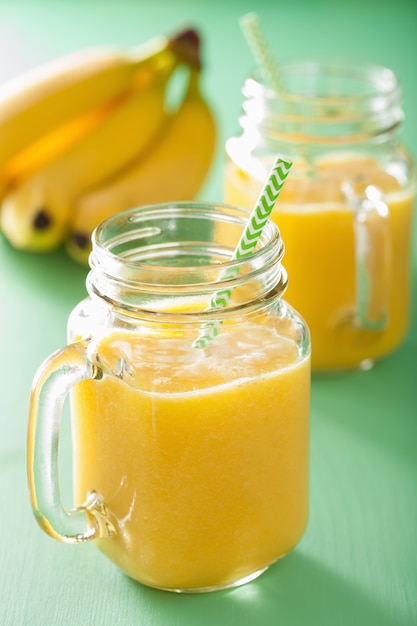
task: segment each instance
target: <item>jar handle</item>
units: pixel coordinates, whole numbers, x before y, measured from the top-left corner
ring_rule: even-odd
[[[45,360],[38,370],[33,383],[30,401],[28,432],[28,476],[29,488],[33,510],[38,523],[45,532],[56,539],[68,543],[78,543],[112,535],[114,529],[106,514],[105,506],[95,493],[90,494],[88,501],[81,507],[73,509],[65,509],[61,501],[58,473],[58,458],[59,436],[64,401],[72,386],[85,379],[100,379],[104,372],[95,364],[88,361],[87,354],[88,340],[84,340],[69,345],[53,354]]]
[[[390,213],[382,192],[378,187],[370,185],[365,188],[365,198],[360,198],[356,195],[350,182],[345,181],[342,185],[342,191],[347,201],[353,210],[354,239],[355,245],[356,287],[356,301],[355,322],[364,329],[378,331],[384,329],[388,322],[388,308],[391,280],[391,262]]]

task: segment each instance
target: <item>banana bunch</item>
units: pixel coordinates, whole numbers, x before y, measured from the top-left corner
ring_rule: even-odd
[[[207,176],[214,156],[216,136],[216,126],[213,114],[201,91],[200,82],[201,70],[198,35],[191,29],[170,37],[157,37],[126,53],[116,49],[96,48],[76,52],[37,68],[0,88],[0,223],[3,233],[15,248],[37,251],[48,251],[65,244],[70,255],[78,261],[87,263],[92,231],[106,217],[130,207],[166,201],[189,200],[195,197]],[[179,98],[172,104],[172,86],[178,72],[185,74]]]

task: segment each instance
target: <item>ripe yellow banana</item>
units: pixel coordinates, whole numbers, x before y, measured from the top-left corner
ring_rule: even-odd
[[[151,59],[152,63],[169,48],[178,57],[186,57],[190,48],[197,49],[198,37],[193,31],[186,31],[173,37],[158,36],[127,52],[115,48],[100,47],[77,51],[43,64],[0,86],[0,200],[10,186],[10,182],[22,169],[20,158],[23,152],[23,164],[41,165],[60,151],[78,140],[81,133],[100,121],[100,117],[96,120],[93,112],[107,106],[121,96],[126,90],[130,90],[132,80],[145,69]],[[70,132],[60,133],[60,127],[70,124]],[[50,140],[46,151],[42,142],[47,136]],[[73,121],[82,118],[81,126],[77,128]],[[192,40],[194,36],[196,40],[194,47]],[[30,154],[33,146],[35,154]]]
[[[146,71],[138,74],[132,83],[131,88],[100,123],[76,143],[47,163],[19,185],[3,200],[0,216],[2,230],[11,243],[18,248],[34,250],[49,250],[61,244],[65,235],[75,197],[97,184],[126,165],[145,150],[157,134],[165,118],[165,95],[167,83],[177,62],[173,54],[168,49],[162,66],[160,58],[156,67],[146,66]]]
[[[214,157],[216,140],[216,127],[213,112],[200,92],[198,68],[191,68],[187,91],[177,111],[170,114],[157,139],[150,150],[117,176],[81,197],[76,203],[67,244],[67,250],[74,259],[85,264],[90,250],[91,233],[100,222],[111,215],[128,208],[145,204],[169,201],[191,200],[196,196],[205,180]]]

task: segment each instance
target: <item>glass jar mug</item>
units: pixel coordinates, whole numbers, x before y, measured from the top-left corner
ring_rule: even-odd
[[[129,576],[146,585],[173,591],[206,591],[233,586],[252,580],[297,545],[307,524],[310,367],[309,331],[301,317],[282,298],[287,279],[282,265],[283,245],[274,222],[267,222],[254,255],[237,261],[231,257],[248,217],[247,210],[223,205],[179,203],[144,207],[111,217],[95,230],[87,285],[88,297],[75,307],[68,321],[68,345],[47,359],[36,374],[31,397],[28,446],[29,483],[34,514],[44,531],[63,542],[78,543],[92,540],[100,550]],[[68,511],[61,503],[57,459],[62,405],[70,392],[73,439],[73,481],[75,508]],[[207,304],[225,289],[231,295],[223,308],[213,309]],[[210,341],[202,341],[207,329],[217,328]]]
[[[314,370],[326,370],[371,367],[374,361],[393,351],[402,343],[408,330],[410,306],[412,213],[415,194],[415,174],[413,161],[399,138],[403,120],[400,88],[395,75],[387,68],[363,63],[290,60],[280,66],[285,93],[276,94],[255,77],[248,78],[243,86],[244,112],[240,120],[242,132],[226,142],[225,201],[249,208],[253,206],[276,154],[282,153],[295,162],[271,218],[277,223],[286,246],[285,264],[290,278],[286,298],[304,317],[310,329],[312,340],[312,366]]]

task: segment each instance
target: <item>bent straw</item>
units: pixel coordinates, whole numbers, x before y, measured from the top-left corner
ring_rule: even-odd
[[[250,255],[254,252],[265,225],[273,208],[292,165],[291,161],[277,157],[271,169],[266,182],[250,215],[246,225],[232,256],[232,260],[242,259]],[[205,348],[219,333],[219,327],[222,321],[204,323],[199,338],[193,343],[194,347]],[[218,291],[212,296],[207,310],[214,310],[227,307],[230,300],[232,291],[229,287]],[[225,279],[234,279],[239,271],[236,266],[228,268],[224,275]]]

